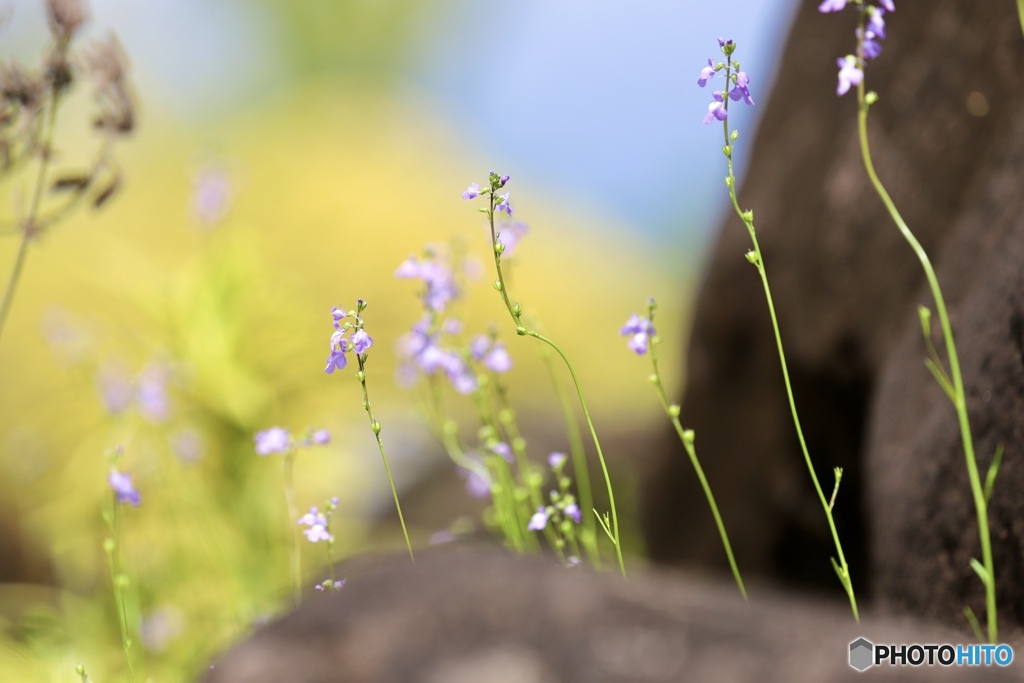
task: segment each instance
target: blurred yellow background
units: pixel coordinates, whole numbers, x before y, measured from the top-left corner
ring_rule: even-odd
[[[0,612],[8,627],[0,647],[0,667],[10,680],[74,680],[74,662],[87,661],[97,680],[112,680],[123,665],[102,545],[108,450],[123,445],[122,469],[131,472],[144,500],[140,509],[125,509],[125,551],[133,581],[130,612],[164,634],[136,650],[152,680],[182,680],[259,619],[280,609],[287,585],[286,524],[279,460],[255,456],[252,434],[270,426],[330,428],[332,444],[297,456],[297,498],[302,509],[339,495],[335,532],[340,557],[368,547],[400,548],[401,536],[367,537],[374,517],[389,514],[389,492],[352,372],[324,375],[333,304],[351,308],[359,296],[371,303],[364,316],[375,341],[368,368],[370,390],[401,491],[414,486],[437,450],[410,393],[395,386],[395,343],[420,317],[416,283],[394,278],[395,267],[426,244],[460,240],[482,265],[483,277],[469,288],[465,330],[482,332],[496,322],[516,364],[509,378],[515,407],[529,420],[560,414],[535,341],[516,337],[492,282],[489,237],[477,204],[459,197],[471,181],[484,183],[489,169],[511,174],[511,203],[531,230],[512,260],[512,293],[573,359],[601,434],[662,428],[664,418],[647,380],[650,362],[629,352],[618,328],[653,295],[658,297],[663,369],[671,396],[678,394],[683,320],[694,260],[557,186],[533,181],[472,147],[427,91],[392,88],[408,29],[426,10],[427,2],[389,2],[387,13],[362,2],[292,4],[261,3],[263,14],[288,24],[284,40],[253,59],[255,64],[274,64],[262,89],[258,73],[245,73],[256,93],[198,117],[179,113],[166,83],[147,82],[159,69],[134,57],[131,23],[119,27],[134,68],[140,113],[137,131],[117,152],[126,183],[101,211],[79,210],[33,244],[0,345],[0,478],[4,507],[39,554],[53,563],[53,589],[1,588]],[[81,91],[59,110],[55,168],[84,166],[92,152],[87,92]],[[167,379],[169,407],[159,420],[132,407],[112,416],[104,407],[102,387],[113,379],[139,383],[154,372]],[[16,51],[42,53],[46,30],[40,6],[20,1],[12,21]],[[196,191],[225,179],[226,212],[205,223],[196,216]],[[31,188],[33,172],[5,181],[8,221]],[[6,279],[19,239],[10,231],[0,236],[0,277]],[[93,10],[92,34],[126,19],[100,2]],[[408,518],[414,539],[423,544],[433,531]],[[319,547],[304,547],[307,569],[323,563]]]

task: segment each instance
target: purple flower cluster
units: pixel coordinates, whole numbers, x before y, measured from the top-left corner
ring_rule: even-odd
[[[329,518],[319,511],[317,507],[311,507],[309,512],[299,518],[297,523],[308,527],[307,529],[303,529],[302,532],[310,542],[315,543],[321,541],[333,541],[334,537],[329,531]]]
[[[419,261],[412,255],[395,270],[395,277],[401,279],[419,279],[423,281],[424,287],[422,296],[425,307],[437,313],[443,313],[448,303],[458,295],[458,290],[453,272],[450,267],[428,251],[427,257]]]
[[[502,342],[495,341],[485,335],[479,335],[470,342],[470,357],[474,360],[482,363],[488,369],[496,373],[502,374],[511,370],[513,363],[510,355]]]
[[[335,330],[332,334],[330,342],[330,353],[327,359],[326,373],[331,374],[336,370],[343,370],[347,364],[347,351],[352,350],[359,356],[364,355],[373,344],[373,340],[363,328],[359,314],[366,305],[361,298],[357,304],[357,311],[346,311],[337,307],[332,308],[333,326]],[[354,323],[347,322],[342,325],[341,321],[350,316],[356,319]],[[351,330],[353,330],[349,338],[344,337]]]
[[[423,319],[414,326],[411,332],[400,340],[399,352],[408,366],[415,372],[430,375],[443,371],[457,392],[466,395],[473,393],[477,387],[477,380],[469,364],[459,352],[444,346],[440,343],[440,334],[431,328],[430,319]]]
[[[648,351],[650,339],[656,332],[653,322],[648,318],[642,318],[636,314],[632,314],[620,331],[621,336],[630,336],[627,346],[638,355],[644,355]]]
[[[886,38],[885,12],[895,12],[894,0],[878,0],[881,7],[863,5],[860,10],[865,16],[864,28],[857,28],[855,32],[858,43],[860,57],[851,55],[836,60],[839,68],[838,77],[837,94],[841,96],[850,90],[852,86],[859,85],[863,79],[863,71],[866,61],[877,58],[882,52],[880,40]],[[824,0],[818,7],[819,12],[828,13],[841,11],[849,4],[847,0]]]
[[[727,63],[714,64],[712,60],[708,58],[708,66],[703,68],[697,81],[698,85],[702,88],[706,86],[709,80],[713,79],[718,71],[725,70],[726,88],[732,85],[727,94],[720,90],[713,91],[712,95],[713,101],[708,107],[708,111],[704,118],[704,124],[708,125],[716,121],[725,121],[728,115],[726,96],[733,101],[742,101],[749,106],[754,104],[749,91],[750,80],[748,74],[739,70],[739,63],[732,61],[731,57],[736,47],[735,41],[718,38],[719,46],[728,59]]]
[[[101,367],[97,379],[104,406],[111,415],[119,415],[134,404],[142,416],[150,422],[156,424],[164,423],[171,417],[171,403],[168,391],[171,375],[171,368],[162,362],[153,362],[146,366],[134,380],[116,363],[108,362]]]
[[[482,195],[491,195],[493,199],[498,200],[494,205],[495,212],[499,213],[504,212],[510,216],[514,213],[514,209],[509,205],[509,193],[498,194],[497,191],[505,186],[510,179],[508,175],[500,175],[492,171],[489,174],[489,189],[482,191],[478,183],[471,183],[468,187],[462,194],[463,200],[471,200]]]

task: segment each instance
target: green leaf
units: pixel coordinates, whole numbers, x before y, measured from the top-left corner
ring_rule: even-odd
[[[987,586],[989,582],[989,574],[986,568],[976,559],[972,558],[970,561],[971,566],[977,574],[983,583]]]
[[[972,610],[969,606],[965,606],[963,611],[977,639],[982,642],[987,642],[984,636],[979,622]]]
[[[943,369],[936,365],[934,361],[927,357],[924,362],[927,367],[951,401],[955,402],[955,391],[950,382]]]
[[[987,472],[984,491],[984,497],[986,506],[990,500],[996,477],[1000,468],[1004,450],[1001,444],[997,446],[993,460]]]

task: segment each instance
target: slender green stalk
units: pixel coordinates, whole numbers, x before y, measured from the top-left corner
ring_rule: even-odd
[[[1022,32],[1024,32],[1024,0],[1017,0],[1017,3],[1019,18],[1021,24]]]
[[[697,475],[713,515],[736,582],[743,598],[747,600],[747,594],[728,537],[725,527],[708,481],[696,455],[694,443],[694,432],[690,430],[684,430],[679,419],[679,406],[669,403],[660,375],[657,356],[658,341],[651,339],[650,352],[653,369],[651,377],[652,383],[666,413],[669,417],[689,457],[691,463]],[[653,322],[653,303],[650,315]]]
[[[579,426],[568,396],[560,379],[557,375],[549,347],[542,347],[541,356],[551,376],[556,395],[563,413],[567,429],[570,450],[581,510],[593,510],[594,506],[588,464]],[[600,568],[601,564],[597,542],[596,517],[586,513],[583,517],[580,539],[590,561],[596,568]]]
[[[366,354],[359,354],[357,357],[359,368],[357,376],[361,384],[363,395],[363,406],[368,416],[383,462],[388,479],[409,555],[411,560],[415,561],[412,547],[401,508],[397,492],[386,455],[381,436],[381,425],[373,417],[367,389],[365,370],[365,364]]]
[[[0,335],[1,337],[17,286],[27,258],[28,245],[37,232],[37,221],[51,155],[57,107],[60,96],[58,88],[54,85],[49,100],[48,112],[44,112],[46,119],[37,175],[26,217],[21,227],[21,240],[13,268],[0,305]]]
[[[127,576],[123,573],[120,549],[121,541],[120,518],[120,506],[117,499],[117,494],[113,493],[111,498],[112,502],[112,507],[109,518],[111,535],[106,540],[104,544],[111,576],[116,607],[118,612],[122,646],[130,681],[134,683],[135,678],[131,654],[132,640],[129,634],[125,591],[128,581]]]
[[[621,574],[625,577],[626,571],[621,546],[617,513],[613,490],[606,462],[576,374],[569,360],[560,347],[547,337],[522,325],[522,312],[518,305],[513,306],[509,298],[502,271],[500,255],[502,250],[497,240],[494,218],[496,202],[495,192],[488,192],[489,208],[487,212],[491,236],[492,251],[498,277],[495,287],[501,295],[508,311],[516,326],[516,333],[521,336],[531,336],[545,343],[561,357],[572,378],[595,447],[605,480],[609,501],[611,520],[610,537],[614,545]]]
[[[979,473],[968,417],[964,387],[959,360],[945,302],[930,259],[903,219],[877,175],[871,156],[867,134],[867,119],[869,105],[863,80],[858,85],[858,129],[863,161],[871,183],[903,236],[914,252],[921,264],[934,299],[947,352],[953,393],[950,397],[956,411],[970,484],[975,506],[982,554],[983,571],[976,570],[985,587],[987,619],[987,632],[990,642],[996,643],[998,634],[994,565],[987,511],[987,501]],[[862,47],[858,45],[858,58],[862,58]],[[1019,5],[1024,8],[1024,0]],[[948,383],[943,387],[948,391]]]
[[[833,566],[847,594],[855,620],[859,622],[859,613],[851,578],[831,509],[817,477],[805,441],[798,415],[789,375],[779,326],[766,272],[764,261],[756,236],[752,212],[741,210],[738,202],[732,156],[733,149],[728,130],[728,119],[724,119],[723,124],[725,143],[723,150],[727,159],[728,171],[727,184],[734,209],[745,225],[754,249],[746,255],[748,260],[756,266],[762,281],[775,337],[785,386],[794,424],[805,462],[828,523],[838,557],[838,563],[833,559]],[[726,83],[730,81],[732,66],[731,55],[726,62]],[[730,98],[723,93],[724,106],[727,111]]]
[[[293,473],[294,465],[294,451],[290,449],[284,454],[284,488],[287,510],[290,522],[290,529],[291,545],[290,554],[291,578],[294,605],[298,606],[301,601],[301,555],[298,524],[298,512],[295,498]]]

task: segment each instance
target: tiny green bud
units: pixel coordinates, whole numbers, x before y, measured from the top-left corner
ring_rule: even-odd
[[[496,291],[501,292],[503,288],[500,279],[496,279],[493,283],[493,286]]]
[[[749,263],[756,265],[758,262],[758,258],[757,254],[754,250],[750,250],[746,252],[745,256]]]
[[[84,676],[85,674],[85,669],[83,664],[79,663],[75,668],[75,672],[80,676]]]
[[[527,334],[527,330],[525,327],[521,326],[517,326],[516,331],[517,335],[522,336],[526,335]]]
[[[753,223],[753,213],[751,209],[746,211],[742,212],[741,216],[743,221],[747,223]]]
[[[513,312],[514,316],[518,319],[522,314],[522,308],[519,302],[516,302],[513,307]]]
[[[443,431],[446,436],[453,436],[457,434],[458,428],[456,423],[451,420],[447,420],[444,424]]]
[[[115,585],[119,588],[124,588],[129,587],[130,581],[127,575],[120,573],[115,578]]]
[[[731,158],[732,148],[730,145],[722,146],[722,150],[725,157]]]
[[[365,381],[365,372],[361,370],[360,370],[356,372],[356,377],[358,381],[363,382]]]
[[[363,399],[362,404],[362,408],[363,406],[364,410],[369,410],[370,408],[370,404],[368,400],[367,399]]]
[[[540,473],[536,472],[531,472],[527,482],[534,487],[540,486],[543,482],[543,477]]]
[[[499,242],[494,245],[494,251],[496,255],[502,255],[505,249],[505,245]]]
[[[878,101],[879,97],[876,91],[869,91],[865,97],[865,103],[869,106],[873,105],[874,103]]]
[[[919,305],[918,310],[922,331],[922,333],[925,339],[930,339],[931,335],[931,310],[922,305]]]
[[[739,136],[739,134],[738,130],[734,129],[731,133],[729,138],[733,141],[737,140]]]
[[[673,418],[678,418],[680,414],[680,406],[677,404],[673,404],[669,406],[668,411],[669,415]]]
[[[658,375],[653,373],[648,376],[648,378],[649,382],[653,384],[658,384],[659,380]]]
[[[556,548],[560,550],[564,548],[565,544],[564,540],[560,538],[557,538],[554,544]]]
[[[372,430],[375,435],[379,435],[381,431],[381,425],[379,422],[375,421],[370,425]]]
[[[104,540],[103,545],[103,549],[107,554],[111,554],[115,550],[116,544],[113,538],[108,537]]]
[[[695,438],[695,433],[692,429],[688,429],[683,431],[683,439],[684,445],[691,446],[694,444]]]
[[[528,490],[524,487],[517,487],[515,491],[515,497],[516,501],[520,503],[524,502],[528,499],[530,495]]]
[[[521,452],[525,450],[526,446],[526,440],[521,437],[516,437],[512,442],[511,446],[515,452]]]
[[[726,177],[725,179],[725,183],[727,187],[732,188],[733,184],[732,178],[730,177]]]
[[[571,480],[565,476],[559,477],[559,487],[564,490],[569,488],[571,484]]]

